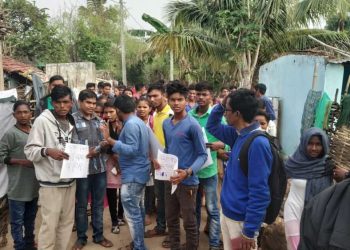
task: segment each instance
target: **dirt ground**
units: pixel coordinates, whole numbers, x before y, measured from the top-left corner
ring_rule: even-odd
[[[121,247],[125,246],[131,242],[131,238],[129,232],[128,226],[126,225],[120,227],[121,231],[120,234],[111,234],[111,226],[110,217],[109,213],[108,208],[105,208],[104,215],[104,236],[108,239],[112,241],[114,245],[111,249],[118,249]],[[203,210],[202,214],[201,233],[199,243],[200,245],[198,249],[201,250],[205,250],[209,249],[208,237],[203,233],[203,228],[204,228],[206,212]],[[156,238],[145,239],[146,245],[149,250],[161,250],[166,249],[161,246],[161,243],[164,237],[154,237]],[[101,250],[106,249],[92,242],[92,229],[89,225],[88,236],[88,243],[84,249],[89,250]],[[7,236],[9,242],[6,248],[1,248],[1,250],[8,250],[13,249],[13,243],[12,238],[10,232],[10,226],[9,228],[9,232]],[[36,235],[41,224],[40,223],[41,219],[40,208],[37,215],[36,224]],[[73,245],[76,239],[76,232],[73,232],[71,236],[69,250]],[[152,224],[146,227],[146,229],[152,229],[155,225],[155,216],[152,219]],[[181,225],[181,233],[182,241],[185,242],[185,233]]]

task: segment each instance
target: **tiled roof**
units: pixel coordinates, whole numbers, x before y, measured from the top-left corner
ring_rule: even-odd
[[[3,70],[8,73],[17,73],[31,80],[31,73],[35,73],[40,76],[40,78],[44,79],[46,77],[45,76],[44,72],[37,68],[29,64],[25,64],[25,63],[19,61],[7,56],[4,56],[3,59]]]

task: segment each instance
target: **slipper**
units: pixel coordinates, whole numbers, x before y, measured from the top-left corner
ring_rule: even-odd
[[[162,247],[165,248],[171,248],[171,245],[169,236],[165,237],[165,238],[162,243]]]
[[[77,240],[72,248],[72,250],[80,250],[84,248],[86,244],[85,242],[85,244],[78,241]]]
[[[105,238],[103,238],[103,240],[98,242],[92,241],[96,244],[98,244],[102,246],[102,247],[109,248],[113,247],[113,243],[107,239]]]

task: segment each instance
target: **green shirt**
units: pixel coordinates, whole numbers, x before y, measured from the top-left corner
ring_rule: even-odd
[[[21,201],[32,201],[33,199],[38,197],[39,184],[36,178],[34,168],[23,167],[16,165],[7,165],[8,175],[9,180],[8,187],[8,198],[12,200]],[[0,142],[0,163],[4,164],[7,157],[18,159],[26,159],[24,152],[24,146],[27,144],[28,134],[14,126],[15,127],[10,128],[3,137]]]
[[[47,99],[47,109],[52,110],[54,110],[54,108],[52,104],[52,99],[50,95]]]
[[[208,142],[211,143],[219,141],[218,139],[208,132],[205,128],[212,108],[210,107],[204,115],[203,113],[200,117],[197,113],[197,108],[195,108],[189,111],[189,114],[196,119],[199,123],[201,127],[205,129],[206,135],[208,139]],[[217,174],[218,170],[217,169],[217,151],[211,151],[211,155],[213,162],[211,165],[201,170],[196,175],[200,178],[208,178],[213,176]]]

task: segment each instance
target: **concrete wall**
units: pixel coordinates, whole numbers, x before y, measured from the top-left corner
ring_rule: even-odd
[[[95,64],[91,62],[81,62],[77,63],[73,63],[53,64],[46,64],[46,74],[49,78],[54,75],[61,75],[68,83],[68,87],[75,88],[79,90],[85,89],[86,83],[91,82],[96,82],[96,75]]]
[[[307,95],[312,86],[313,73],[315,64],[318,63],[318,80],[315,89],[318,90],[323,90],[325,84],[326,66],[326,62],[323,57],[302,55],[286,55],[262,66],[259,71],[259,82],[267,84],[267,96],[280,98],[280,121],[279,136],[284,150],[289,156],[293,153],[299,144],[301,123],[304,105]],[[334,74],[338,74],[342,76],[343,74],[338,72],[339,68],[329,67],[328,71]],[[327,87],[332,90],[334,86],[327,83]]]

